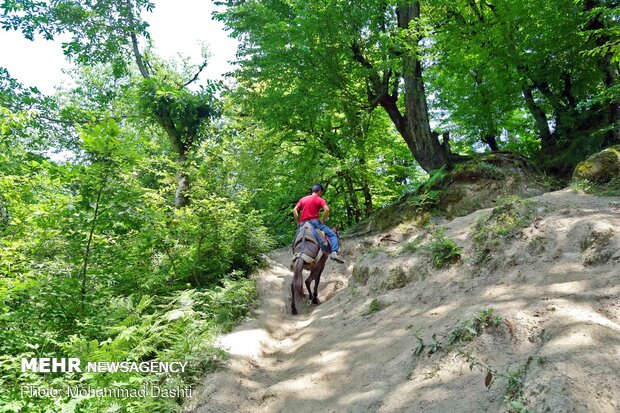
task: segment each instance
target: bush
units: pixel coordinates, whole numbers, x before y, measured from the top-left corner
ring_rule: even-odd
[[[501,244],[501,240],[515,235],[520,229],[526,227],[531,222],[532,216],[531,206],[529,202],[516,196],[508,196],[499,199],[490,216],[486,217],[480,216],[476,222],[473,237],[475,255],[474,256],[474,263],[479,264],[487,260],[490,253],[498,248]]]
[[[462,250],[455,242],[449,239],[445,238],[443,228],[442,230],[437,231],[430,245],[432,254],[434,267],[440,269],[459,260],[461,256]]]
[[[205,372],[217,368],[226,357],[225,352],[212,346],[215,335],[228,331],[250,313],[256,294],[255,281],[244,279],[225,278],[222,286],[202,291],[184,290],[167,297],[139,296],[120,297],[106,302],[108,324],[98,326],[107,338],[96,339],[86,334],[74,334],[64,341],[50,343],[45,347],[33,346],[36,350],[4,355],[0,357],[0,404],[15,411],[46,412],[75,409],[79,411],[108,411],[145,412],[178,410],[180,399],[147,397],[138,399],[100,398],[71,399],[66,397],[59,399],[21,397],[19,386],[25,384],[43,387],[64,388],[70,385],[95,388],[128,388],[139,389],[144,386],[157,385],[165,389],[183,388],[196,384]],[[77,376],[69,374],[51,374],[21,373],[20,363],[21,357],[64,357],[68,355],[80,358],[83,364],[90,361],[175,361],[188,362],[188,367],[183,374],[173,373],[161,375],[134,372],[92,373]],[[95,319],[83,319],[83,331],[90,331]]]
[[[574,180],[571,184],[571,189],[578,191],[582,191],[586,193],[601,196],[620,196],[620,178],[613,178],[606,183],[599,183],[593,182],[586,180]]]

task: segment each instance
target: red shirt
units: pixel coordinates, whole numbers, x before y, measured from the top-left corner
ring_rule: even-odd
[[[297,203],[296,208],[298,209],[302,209],[301,217],[300,218],[300,222],[304,222],[310,220],[319,218],[319,212],[322,208],[327,206],[326,201],[316,194],[312,194],[304,197]]]

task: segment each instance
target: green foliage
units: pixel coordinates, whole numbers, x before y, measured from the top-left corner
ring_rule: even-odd
[[[156,78],[149,78],[142,81],[139,88],[139,106],[145,117],[157,124],[161,124],[164,128],[169,127],[161,121],[165,116],[169,116],[174,125],[175,133],[179,134],[179,139],[187,150],[204,134],[200,134],[206,123],[218,114],[213,94],[216,89],[216,85],[212,83],[210,89],[202,87],[197,93]]]
[[[488,259],[491,252],[497,249],[501,245],[502,239],[511,237],[522,228],[526,227],[531,222],[532,216],[531,203],[516,196],[506,196],[498,199],[491,215],[487,217],[481,216],[476,221],[473,237],[474,245],[474,263],[478,264],[482,263]]]
[[[444,183],[445,179],[448,175],[448,173],[445,166],[441,168],[434,170],[430,172],[428,180],[423,183],[420,187],[424,192],[433,192],[430,190],[440,187]]]
[[[498,315],[494,315],[494,308],[488,308],[479,311],[470,318],[458,324],[441,339],[437,338],[436,332],[433,334],[429,343],[425,343],[421,337],[417,336],[418,344],[414,352],[416,356],[420,355],[425,348],[428,355],[435,353],[441,349],[449,351],[460,344],[471,341],[487,330],[499,328],[503,323],[503,318]],[[459,351],[461,355],[468,355]]]
[[[136,399],[93,399],[71,400],[65,397],[58,401],[20,396],[19,385],[37,385],[58,388],[78,384],[95,388],[128,388],[139,389],[144,386],[160,385],[166,389],[189,386],[198,383],[204,371],[215,369],[226,356],[222,350],[212,347],[211,343],[216,334],[229,331],[235,324],[249,313],[256,294],[254,282],[246,279],[226,279],[221,287],[206,291],[184,290],[169,296],[154,297],[149,295],[120,297],[107,301],[105,308],[105,324],[99,324],[103,319],[88,318],[81,320],[82,332],[68,337],[62,342],[30,343],[30,349],[24,349],[22,353],[4,355],[0,371],[0,385],[5,391],[0,397],[3,404],[11,403],[25,411],[56,411],[73,405],[81,411],[108,409],[115,405],[124,411],[135,412],[149,412],[155,409],[167,411],[178,409],[175,401],[150,397]],[[188,367],[183,374],[172,374],[158,375],[133,372],[125,373],[89,373],[80,378],[67,374],[63,375],[55,374],[44,376],[33,373],[21,374],[20,366],[21,357],[34,357],[34,348],[37,356],[65,354],[80,358],[83,363],[94,361],[188,361]],[[87,334],[95,325],[102,329],[103,336],[94,337]]]
[[[480,311],[471,318],[466,320],[455,327],[449,335],[448,338],[447,343],[450,347],[460,343],[470,341],[489,328],[496,328],[502,325],[503,319],[500,315],[494,315],[494,308],[489,308]]]
[[[485,386],[489,389],[494,382],[496,378],[500,377],[506,380],[506,386],[504,400],[506,406],[510,412],[519,413],[526,413],[529,411],[526,406],[527,401],[523,396],[523,388],[525,380],[525,376],[530,365],[533,360],[538,360],[541,365],[544,361],[544,357],[538,356],[529,356],[525,364],[521,367],[515,370],[508,369],[504,371],[500,371],[486,363],[482,362],[463,350],[458,349],[458,355],[464,358],[469,364],[470,370],[477,368],[486,373],[485,380]]]
[[[119,2],[108,0],[93,2],[70,2],[59,0],[45,2],[8,0],[1,5],[3,12],[0,16],[0,24],[4,30],[20,30],[26,39],[33,40],[37,34],[50,41],[60,33],[71,33],[71,40],[63,44],[63,53],[83,65],[92,65],[103,62],[110,62],[117,76],[126,73],[128,56],[131,52],[131,39],[129,32],[138,35],[148,35],[147,29],[148,24],[140,18],[142,11],[152,11],[153,5],[149,0],[137,0],[133,2]]]
[[[408,242],[402,243],[400,246],[400,252],[403,253],[414,253],[419,251],[422,245],[424,238],[423,236],[418,236],[415,240]]]
[[[591,182],[586,180],[573,180],[571,183],[571,189],[578,191],[582,191],[586,193],[601,196],[620,196],[620,178],[613,178],[608,182],[603,184]]]
[[[434,267],[440,269],[454,263],[460,259],[462,251],[462,249],[452,240],[445,238],[445,229],[442,228],[436,231],[430,245]]]
[[[417,340],[418,340],[418,344],[414,350],[414,354],[415,356],[419,356],[424,351],[425,347],[425,346],[424,342],[422,338],[418,336],[416,336]]]
[[[431,172],[428,179],[395,129],[409,115],[400,96],[411,96],[411,63],[420,64],[436,132],[450,132],[451,149],[470,156],[485,150],[483,142],[537,158],[544,167],[557,175],[615,137],[611,109],[618,100],[618,82],[613,75],[618,58],[618,8],[609,3],[565,0],[470,2],[465,0],[421,2],[421,15],[407,27],[399,27],[400,3],[377,1],[220,1],[227,7],[216,15],[242,41],[234,85],[221,93],[215,81],[194,89],[187,88],[199,68],[160,60],[147,48],[139,59],[133,48],[149,38],[144,13],[155,7],[148,0],[80,2],[6,0],[1,4],[0,24],[4,30],[19,30],[29,39],[69,34],[63,51],[76,65],[72,87],[50,98],[20,84],[0,67],[0,358],[0,401],[6,411],[172,411],[180,400],[32,400],[18,396],[18,384],[75,383],[81,378],[17,374],[16,364],[21,356],[79,354],[86,359],[189,360],[193,367],[186,377],[166,377],[166,385],[192,382],[223,357],[208,344],[216,333],[227,330],[247,315],[256,291],[247,277],[260,263],[259,255],[276,245],[287,245],[295,229],[290,210],[315,182],[324,183],[333,226],[349,227],[382,208],[375,218],[380,228],[396,224],[411,210],[424,222],[438,202],[448,173],[444,167]],[[531,210],[525,200],[500,199],[491,216],[477,222],[474,242],[478,264],[531,220]],[[459,259],[462,250],[439,230],[430,243],[434,265],[439,269]],[[455,329],[448,342],[464,342],[498,323],[492,312],[479,314]],[[135,386],[154,383],[154,376],[83,376],[85,383]],[[504,173],[487,162],[473,162],[454,171],[499,180]],[[190,206],[174,208],[179,177],[188,179]],[[443,344],[434,334],[430,344],[420,341],[416,352],[440,350]],[[365,284],[370,274],[361,266],[353,276]],[[389,285],[396,287],[407,281],[399,271]],[[417,243],[402,245],[402,251],[417,251]],[[368,314],[380,310],[377,299],[372,300]],[[585,190],[599,191],[589,184],[576,183]],[[516,387],[510,402],[521,402]],[[601,191],[616,191],[616,181]]]
[[[65,110],[62,114],[76,120],[72,139],[56,140],[51,132],[36,139],[22,139],[22,131],[32,131],[33,116],[4,104],[26,105],[26,96],[17,93],[2,101],[0,123],[0,224],[0,348],[0,405],[26,412],[118,410],[132,412],[177,411],[182,398],[108,399],[29,398],[19,393],[20,384],[61,387],[71,384],[95,387],[136,388],[158,384],[168,389],[193,385],[205,371],[214,368],[225,355],[210,345],[216,334],[227,331],[249,314],[256,290],[248,276],[260,263],[259,255],[274,246],[259,213],[249,206],[250,198],[232,179],[222,180],[230,164],[227,160],[204,167],[209,157],[191,158],[186,169],[193,182],[191,207],[174,209],[175,159],[166,148],[168,138],[137,117],[115,115],[137,106],[135,93],[120,85],[104,98],[97,94],[97,86],[109,73],[92,68],[92,72],[82,73],[77,89],[65,92],[59,100]],[[191,367],[185,374],[162,377],[143,374],[44,375],[20,372],[21,357],[81,357],[83,361],[188,361]],[[197,140],[197,153],[207,149],[227,153],[206,140]],[[68,155],[50,160],[52,143],[59,146]]]
[[[378,300],[375,298],[373,298],[370,303],[365,315],[370,315],[379,311],[380,310],[380,306]]]

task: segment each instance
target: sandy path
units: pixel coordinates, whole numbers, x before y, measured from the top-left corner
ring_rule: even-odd
[[[546,362],[530,364],[524,377],[523,398],[532,412],[617,412],[620,406],[620,199],[578,195],[565,190],[533,198],[538,217],[520,236],[510,240],[483,269],[470,265],[472,253],[471,232],[477,217],[490,211],[484,210],[444,223],[446,234],[464,249],[463,263],[443,271],[433,270],[424,254],[401,254],[398,245],[411,239],[418,230],[407,228],[344,242],[344,254],[350,263],[344,267],[329,261],[319,291],[320,306],[301,304],[299,316],[289,315],[289,291],[292,274],[287,267],[290,252],[282,249],[270,255],[269,268],[256,276],[260,296],[257,316],[220,339],[221,346],[228,349],[232,359],[227,367],[206,377],[202,387],[186,407],[190,412],[506,412],[506,381],[498,378],[489,390],[484,385],[485,372],[470,367],[454,350],[413,356],[420,336],[428,345],[433,334],[444,340],[456,324],[485,308],[493,307],[512,326],[493,333],[485,333],[465,345],[462,349],[501,372],[520,369],[533,356]],[[396,274],[406,274],[407,282],[403,288],[386,287],[385,281]],[[351,276],[354,267],[368,269],[369,279],[361,283]],[[380,302],[380,311],[367,315],[370,301],[375,298]],[[599,263],[585,265],[588,254],[605,259]]]
[[[230,353],[231,359],[226,369],[209,376],[196,399],[200,399],[200,403],[192,406],[192,411],[207,412],[235,412],[280,411],[284,404],[308,398],[317,400],[320,406],[325,406],[320,401],[333,391],[325,377],[338,372],[342,366],[338,363],[339,350],[321,351],[318,347],[322,334],[319,326],[310,326],[329,315],[337,304],[330,302],[336,292],[345,287],[346,279],[334,271],[337,264],[330,262],[323,275],[319,291],[319,298],[322,304],[317,307],[307,303],[298,304],[300,315],[294,317],[290,315],[289,292],[292,274],[283,264],[289,259],[288,250],[272,253],[268,261],[270,267],[256,276],[260,299],[256,317],[219,339],[219,345]],[[316,410],[316,406],[297,411]]]

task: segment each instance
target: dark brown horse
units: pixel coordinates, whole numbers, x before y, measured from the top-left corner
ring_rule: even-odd
[[[320,278],[329,255],[328,253],[322,253],[318,260],[315,260],[319,254],[320,248],[318,244],[311,241],[312,233],[310,227],[300,229],[306,232],[305,236],[302,235],[302,242],[296,242],[293,249],[294,255],[292,266],[291,265],[294,275],[291,285],[291,308],[293,316],[298,314],[295,304],[295,295],[300,299],[304,299],[305,295],[303,289],[303,269],[310,270],[310,274],[305,282],[312,304],[319,304],[318,297],[318,287],[320,282]],[[303,259],[303,255],[311,258],[316,261],[313,263],[308,263]],[[326,236],[324,240],[331,250],[331,245]],[[312,291],[311,286],[312,281],[314,281],[314,291]],[[334,230],[335,234],[339,237],[338,231]]]

